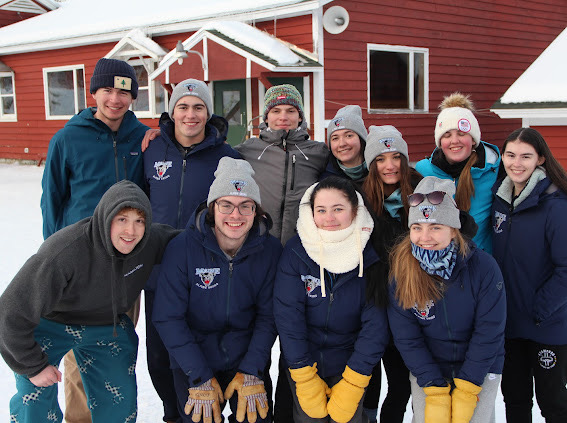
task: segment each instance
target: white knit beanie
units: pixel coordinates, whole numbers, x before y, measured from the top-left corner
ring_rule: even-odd
[[[481,138],[481,133],[478,121],[471,110],[461,107],[451,107],[442,110],[438,115],[435,130],[435,140],[437,148],[441,145],[440,140],[444,133],[453,129],[470,134],[474,142],[474,148],[479,146]]]

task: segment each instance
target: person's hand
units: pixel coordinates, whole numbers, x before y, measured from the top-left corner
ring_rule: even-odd
[[[222,391],[216,379],[217,378],[212,378],[198,386],[188,389],[189,393],[188,399],[184,409],[185,414],[189,416],[192,412],[192,421],[196,423],[200,422],[202,418],[204,423],[212,423],[212,417],[214,417],[215,423],[221,423],[222,419],[220,403],[224,402],[224,399]]]
[[[450,386],[442,387],[434,386],[424,387],[423,390],[426,395],[425,402],[425,423],[451,423],[451,403]]]
[[[300,405],[303,411],[311,418],[323,418],[328,415],[327,406],[327,398],[331,392],[327,384],[317,375],[317,362],[312,365],[296,369],[290,369],[290,374],[296,385],[296,394]]]
[[[148,147],[151,141],[153,140],[160,135],[161,135],[161,130],[159,129],[148,129],[145,134],[141,144],[141,151],[144,152]]]
[[[61,382],[62,378],[62,374],[54,365],[50,365],[45,368],[38,374],[34,376],[29,378],[31,383],[38,387],[48,387],[58,382]]]
[[[333,421],[340,423],[346,423],[352,419],[364,394],[364,390],[368,386],[371,376],[358,373],[354,371],[347,365],[342,375],[344,377],[331,388],[331,393],[327,408],[330,416]]]
[[[452,399],[452,423],[469,423],[473,416],[478,400],[478,395],[482,389],[481,387],[465,380],[457,378],[454,379],[455,387],[451,395]]]
[[[239,422],[243,422],[246,416],[249,423],[255,423],[257,419],[257,411],[262,418],[266,418],[268,413],[268,405],[267,394],[262,380],[255,376],[238,372],[228,386],[224,395],[227,400],[231,398],[236,389],[238,396],[236,419]]]

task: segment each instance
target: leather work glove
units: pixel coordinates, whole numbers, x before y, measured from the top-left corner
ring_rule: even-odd
[[[481,387],[462,379],[455,378],[454,380],[455,388],[452,393],[452,423],[469,423],[474,413],[478,400],[478,395],[482,389]]]
[[[184,409],[186,415],[190,415],[192,411],[192,421],[196,423],[200,422],[202,418],[204,423],[212,423],[212,417],[214,417],[215,423],[221,423],[222,419],[220,403],[224,402],[224,399],[222,391],[216,379],[217,378],[212,378],[197,387],[189,388],[189,394],[187,402]]]
[[[331,394],[327,408],[331,419],[339,423],[346,423],[352,419],[364,394],[364,389],[368,386],[371,376],[363,375],[354,371],[347,365],[342,375],[343,378],[331,388]]]
[[[451,423],[451,400],[450,391],[451,387],[449,385],[445,387],[430,386],[423,388],[425,395],[426,393],[425,404],[425,417],[424,419],[425,423]]]
[[[243,422],[246,414],[249,423],[255,423],[257,419],[257,410],[262,418],[266,418],[268,413],[268,403],[267,394],[262,380],[255,376],[238,372],[228,386],[224,395],[227,400],[231,398],[236,389],[238,396],[236,419],[239,422]]]
[[[327,397],[331,392],[327,385],[317,374],[317,363],[314,363],[313,366],[307,366],[297,369],[289,369],[292,378],[296,385],[296,393],[300,405],[303,411],[311,418],[323,418],[328,415],[327,408]]]

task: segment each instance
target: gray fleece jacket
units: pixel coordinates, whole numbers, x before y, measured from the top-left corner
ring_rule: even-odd
[[[102,197],[92,216],[62,229],[51,236],[42,244],[37,253],[28,259],[0,297],[0,353],[10,368],[15,372],[30,377],[36,375],[48,365],[48,358],[34,338],[34,330],[42,318],[65,324],[92,325],[115,325],[118,316],[131,308],[142,290],[154,264],[159,263],[167,244],[179,231],[165,225],[151,224],[151,205],[146,195],[134,182],[122,181],[112,186]],[[113,247],[110,235],[111,222],[115,215],[126,206],[145,211],[146,229],[142,239],[130,254],[124,256]]]
[[[252,138],[235,147],[244,159],[250,163],[255,172],[254,178],[259,186],[263,209],[270,214],[273,224],[270,234],[276,237],[284,244],[295,234],[300,200],[307,188],[317,181],[326,168],[329,152],[327,146],[323,143],[310,140],[304,122],[299,128],[290,131],[280,130],[274,131],[268,128],[264,122],[260,126],[260,138]]]

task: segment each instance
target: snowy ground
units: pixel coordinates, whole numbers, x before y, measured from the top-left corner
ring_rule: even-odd
[[[3,290],[30,255],[34,253],[42,243],[42,227],[40,207],[41,188],[40,184],[43,168],[32,165],[27,165],[0,163],[0,232],[2,239],[0,243],[0,293]],[[139,396],[138,397],[139,413],[137,421],[141,423],[161,423],[162,411],[160,401],[152,386],[148,373],[145,360],[145,326],[143,317],[138,323],[137,330],[140,340],[140,344],[137,371]],[[0,360],[0,421],[9,421],[9,400],[15,392],[13,374],[2,360]],[[496,405],[497,423],[505,422],[504,406],[500,393]],[[533,423],[544,423],[536,404],[533,414]],[[272,362],[277,364],[280,347],[276,344],[273,350]],[[403,423],[411,422],[411,413],[409,406]],[[272,366],[272,378],[276,377],[277,366]],[[60,392],[60,403],[63,408],[62,392]],[[387,389],[383,385],[382,397]]]

